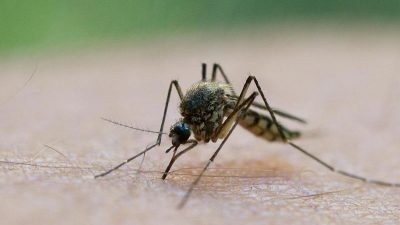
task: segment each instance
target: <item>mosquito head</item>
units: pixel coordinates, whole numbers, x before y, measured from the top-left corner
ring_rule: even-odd
[[[185,123],[181,121],[179,121],[172,125],[170,129],[169,136],[170,137],[172,138],[172,142],[173,146],[178,146],[178,145],[186,143],[189,138],[191,134],[191,130],[188,124]]]

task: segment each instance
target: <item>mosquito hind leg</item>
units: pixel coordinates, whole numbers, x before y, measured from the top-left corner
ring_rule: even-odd
[[[223,67],[219,64],[215,63],[214,62],[212,72],[212,76],[211,81],[216,81],[216,79],[218,72],[221,74],[225,82],[226,83],[230,85],[232,87],[232,85],[228,78],[228,77],[222,68]],[[272,109],[275,114],[285,118],[289,119],[305,124],[306,122],[307,121],[297,116],[292,115],[281,110],[276,109]],[[267,109],[264,104],[259,103],[257,102],[253,102],[252,105],[253,106],[260,109],[267,110]],[[234,89],[232,88],[232,93],[234,96],[238,96],[237,95]],[[203,69],[205,65],[203,65]]]
[[[177,80],[172,80],[169,86],[169,87],[166,100],[162,119],[158,136],[155,144],[153,144],[145,148],[144,150],[137,154],[129,158],[128,159],[109,170],[95,176],[95,178],[97,178],[105,176],[118,169],[124,165],[126,164],[149,151],[155,147],[155,146],[159,146],[161,143],[163,132],[166,117],[168,109],[169,102],[171,97],[172,89],[174,86],[181,100],[183,99],[183,94],[180,86]]]
[[[383,186],[396,187],[400,187],[400,183],[395,183],[377,180],[371,179],[345,171],[336,168],[332,166],[326,162],[310,153],[303,148],[296,144],[290,141],[286,142],[297,150],[304,154],[318,163],[334,173],[340,174],[340,175],[344,176],[361,181],[363,182],[375,184]]]
[[[284,134],[283,130],[277,121],[275,114],[267,100],[263,91],[261,88],[257,79],[255,76],[250,75],[247,79],[243,88],[243,90],[247,90],[251,83],[253,81],[255,84],[259,94],[260,94],[262,99],[264,103],[265,108],[269,113],[273,122],[275,125],[280,137],[281,137],[282,142],[286,143],[287,142],[287,138]],[[239,100],[244,97],[242,95],[244,94],[243,91],[239,97]]]
[[[376,184],[386,186],[396,187],[400,187],[400,183],[392,183],[383,181],[368,179],[368,178],[351,173],[338,169],[337,169],[328,163],[327,163],[321,159],[310,153],[303,148],[289,140],[287,138],[284,134],[283,130],[279,124],[277,122],[274,112],[271,108],[261,88],[257,79],[253,76],[249,76],[248,81],[247,79],[246,83],[249,83],[253,80],[264,102],[265,106],[265,107],[269,112],[278,130],[278,132],[283,142],[288,144],[308,157],[312,159],[329,170],[335,173],[348,177],[359,180],[364,182]]]

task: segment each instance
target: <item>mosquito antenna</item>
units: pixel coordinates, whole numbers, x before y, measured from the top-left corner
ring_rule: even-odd
[[[144,129],[138,128],[124,124],[118,122],[102,117],[101,119],[103,120],[114,124],[117,125],[128,128],[135,130],[141,131],[144,132],[159,134],[167,135],[167,133],[163,132],[155,131]]]
[[[101,177],[105,176],[118,169],[124,165],[135,159],[140,156],[144,154],[159,144],[157,143],[151,145],[147,147],[146,148],[146,149],[132,157],[123,162],[111,169],[105,172],[94,176],[95,179]]]

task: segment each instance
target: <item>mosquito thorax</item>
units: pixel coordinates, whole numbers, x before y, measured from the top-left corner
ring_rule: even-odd
[[[191,135],[191,130],[188,124],[185,123],[181,121],[179,121],[172,125],[170,129],[169,136],[172,140],[172,144],[175,146],[186,143],[189,138]]]
[[[231,94],[231,87],[230,85],[218,82],[198,82],[190,87],[183,98],[180,105],[180,113],[181,113],[183,122],[189,124],[193,132],[195,139],[199,141],[209,142],[214,136],[218,130],[219,126],[222,124],[225,113],[226,106],[228,105],[228,95]]]

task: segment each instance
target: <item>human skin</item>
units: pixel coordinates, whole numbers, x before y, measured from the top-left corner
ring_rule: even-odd
[[[37,56],[33,59],[3,59],[0,63],[2,70],[1,83],[4,99],[27,78],[37,65],[37,72],[28,86],[0,107],[0,157],[0,191],[2,223],[9,224],[245,224],[400,224],[400,189],[368,184],[332,173],[288,145],[267,142],[238,127],[231,136],[211,167],[194,191],[187,205],[179,211],[176,207],[191,183],[220,143],[201,144],[176,162],[167,180],[160,179],[172,153],[164,154],[171,143],[165,136],[161,145],[148,153],[143,161],[139,158],[106,177],[95,180],[92,176],[108,169],[138,152],[156,140],[156,135],[131,130],[102,121],[103,117],[145,129],[158,130],[169,82],[177,78],[184,90],[200,79],[201,62],[220,62],[238,93],[249,73],[257,77],[272,106],[307,119],[308,124],[304,126],[279,118],[288,127],[302,131],[303,136],[294,142],[340,169],[383,181],[400,182],[400,159],[398,134],[400,130],[400,106],[397,99],[400,94],[399,34],[388,30],[371,34],[366,31],[301,31],[279,30],[248,37],[243,35],[235,39],[216,38],[206,41],[191,37],[181,41],[160,41],[142,46],[129,45],[90,50],[74,53]],[[165,129],[179,119],[177,94],[173,92]]]

